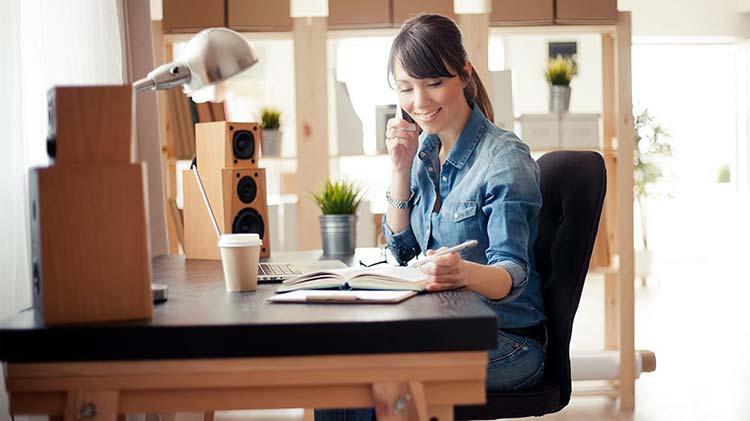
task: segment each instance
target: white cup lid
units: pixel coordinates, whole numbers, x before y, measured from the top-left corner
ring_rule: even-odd
[[[258,234],[222,234],[218,242],[218,247],[237,247],[254,246],[258,246],[263,245],[261,241]]]

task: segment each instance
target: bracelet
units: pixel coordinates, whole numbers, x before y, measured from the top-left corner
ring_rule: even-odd
[[[399,209],[409,209],[412,205],[412,200],[414,196],[414,191],[410,190],[410,194],[409,198],[405,201],[399,200],[392,197],[389,188],[386,192],[386,199],[387,203]]]

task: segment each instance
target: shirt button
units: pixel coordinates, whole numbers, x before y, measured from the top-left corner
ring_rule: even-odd
[[[420,158],[424,158],[426,155],[426,153],[424,152],[420,152],[419,155]]]
[[[458,213],[454,213],[453,217],[455,218],[453,219],[458,219],[458,215],[459,217]]]
[[[448,181],[448,177],[447,176],[443,176],[442,179],[444,181]]]
[[[427,168],[428,172],[432,173],[434,170],[432,166],[431,166]]]

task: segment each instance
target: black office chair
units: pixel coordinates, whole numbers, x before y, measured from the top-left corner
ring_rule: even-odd
[[[460,406],[455,408],[455,419],[489,419],[539,416],[559,411],[569,403],[571,392],[571,381],[569,348],[574,317],[578,307],[598,228],[606,189],[606,171],[603,157],[596,152],[582,151],[555,151],[542,156],[538,161],[541,172],[541,190],[543,203],[540,215],[538,236],[534,246],[537,268],[542,280],[545,309],[548,320],[548,344],[544,376],[538,385],[527,390],[487,394],[487,404],[479,406]]]

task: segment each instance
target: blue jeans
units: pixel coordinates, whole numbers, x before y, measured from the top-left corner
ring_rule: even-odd
[[[534,386],[542,377],[544,370],[544,364],[546,348],[535,340],[520,336],[506,333],[498,330],[498,346],[489,352],[486,387],[488,391],[506,391],[526,389]],[[359,408],[351,409],[315,410],[315,421],[370,421],[375,420],[375,413],[373,408]]]

